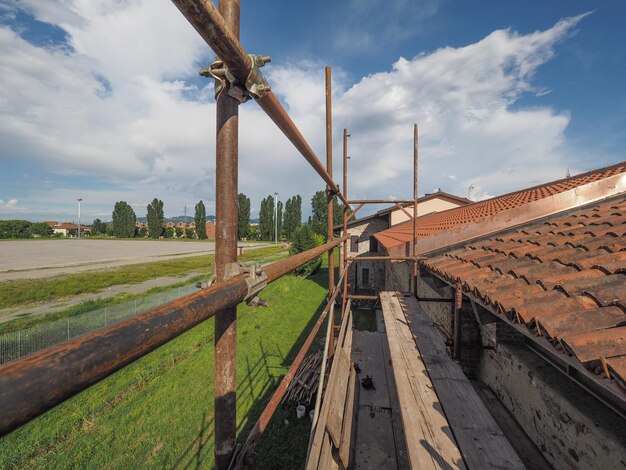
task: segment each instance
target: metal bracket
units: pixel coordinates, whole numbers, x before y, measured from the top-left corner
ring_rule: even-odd
[[[247,301],[253,298],[258,293],[266,287],[268,283],[268,277],[266,273],[259,264],[247,267],[241,263],[236,262],[234,263],[230,263],[225,266],[225,280],[242,274],[248,274],[246,282],[248,289],[245,299]]]
[[[267,286],[268,282],[268,277],[266,272],[262,269],[261,265],[257,264],[247,267],[242,263],[235,262],[226,264],[225,269],[224,281],[243,274],[248,274],[246,279],[247,289],[247,293],[244,299],[247,302],[254,298],[257,294]],[[212,286],[216,281],[216,276],[214,275],[207,281],[201,281],[196,283],[196,288],[205,289]],[[213,272],[215,272],[215,265],[213,265]]]
[[[222,60],[218,58],[208,67],[203,68],[199,72],[201,76],[213,78],[215,81],[215,98],[217,98],[226,87],[228,95],[242,103],[247,101],[252,98],[259,99],[272,89],[260,69],[262,66],[271,61],[271,57],[262,55],[248,54],[251,62],[251,68],[245,83],[243,84],[236,79],[225,66]]]

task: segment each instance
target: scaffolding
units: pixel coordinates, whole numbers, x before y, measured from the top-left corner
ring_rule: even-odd
[[[204,289],[108,327],[51,347],[0,367],[0,436],[8,433],[211,317],[215,317],[215,460],[217,469],[225,469],[232,465],[236,456],[243,456],[262,435],[324,321],[328,318],[326,353],[332,359],[336,329],[333,310],[336,299],[341,295],[341,320],[345,318],[352,297],[347,294],[347,270],[354,258],[348,256],[348,221],[366,204],[390,203],[399,206],[413,221],[413,256],[396,257],[384,256],[372,258],[381,261],[393,260],[413,263],[413,278],[417,278],[416,244],[418,129],[414,125],[414,177],[413,200],[349,200],[347,189],[347,129],[343,133],[343,189],[333,179],[331,76],[330,66],[325,68],[326,116],[326,167],[319,159],[272,91],[260,68],[272,59],[266,56],[247,54],[239,42],[239,0],[220,0],[218,9],[211,0],[171,0],[220,59],[200,72],[216,81],[216,244],[215,283]],[[328,241],[324,245],[265,266],[245,267],[237,262],[238,126],[238,105],[254,99],[326,183]],[[237,305],[253,297],[268,284],[326,252],[329,264],[328,301],[295,359],[254,426],[243,447],[236,448],[236,386]],[[343,235],[334,239],[333,200],[336,196],[343,204]],[[334,280],[334,249],[343,244],[338,281]],[[400,205],[405,203],[413,205],[412,216]],[[320,384],[317,408],[322,390]]]

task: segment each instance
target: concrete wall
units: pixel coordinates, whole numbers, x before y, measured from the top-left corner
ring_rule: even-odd
[[[384,263],[379,261],[355,261],[351,265],[348,271],[348,276],[349,292],[353,293],[373,291],[379,291],[383,289],[385,276]],[[348,256],[368,255],[383,254],[370,251],[370,238],[372,235],[388,228],[387,218],[374,218],[355,225],[348,228],[348,233],[352,236],[358,236],[358,248],[356,252],[351,251],[351,244],[348,240]],[[363,273],[364,269],[369,270],[369,283],[363,283]],[[342,247],[340,250],[340,257],[342,254]]]
[[[523,346],[499,341],[496,350],[484,352],[479,371],[479,379],[491,388],[556,470],[587,469],[626,469],[626,425],[623,420],[556,370],[537,355]]]
[[[461,315],[461,364],[465,373],[472,378],[476,378],[490,387],[548,461],[556,470],[587,469],[626,469],[626,423],[603,404],[568,379],[546,361],[524,346],[525,337],[506,323],[500,320],[480,326],[465,300]],[[423,302],[421,305],[438,327],[444,341],[450,345],[453,329],[452,309],[449,303],[434,303]],[[453,289],[433,278],[423,277],[417,280],[417,297],[452,297]]]

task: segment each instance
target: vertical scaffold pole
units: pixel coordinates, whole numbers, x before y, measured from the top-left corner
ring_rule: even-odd
[[[348,158],[347,149],[347,142],[349,135],[344,127],[343,132],[343,192],[344,200],[347,200],[348,196],[347,189],[348,185],[347,168],[347,162]],[[342,308],[342,319],[346,312],[345,312],[347,300],[347,293],[348,273],[344,274],[343,285]],[[347,257],[348,241],[344,239],[342,253],[342,263],[343,267],[341,273],[347,264]],[[347,235],[347,224],[348,208],[344,203],[343,212],[343,236]]]
[[[217,282],[226,280],[227,266],[237,261],[237,202],[238,180],[238,101],[230,97],[224,90],[217,98],[216,117],[216,276]],[[217,470],[227,470],[236,444],[236,331],[237,307],[232,307],[217,313],[215,320],[215,389],[214,393],[215,407],[215,462]],[[233,35],[238,39],[240,32],[240,0],[219,0],[219,11]]]
[[[455,287],[454,308],[453,306],[454,320],[453,350],[453,359],[460,360],[461,324],[462,294],[462,287],[460,283],[457,283]]]
[[[417,207],[418,203],[418,128],[417,124],[414,124],[414,180],[413,197],[414,201],[413,208],[413,256],[417,256],[417,221],[418,211]],[[417,287],[418,265],[417,259],[413,261],[413,273],[414,295],[417,295]]]
[[[331,66],[325,66],[325,90],[326,112],[326,171],[332,179],[332,108],[331,85]],[[334,239],[333,228],[334,215],[333,208],[334,196],[331,191],[331,188],[327,185],[327,235],[329,243]],[[335,286],[334,273],[334,249],[328,250],[328,297],[330,298],[333,292]],[[334,343],[334,314],[329,315],[332,331],[330,342],[330,350],[332,355]]]

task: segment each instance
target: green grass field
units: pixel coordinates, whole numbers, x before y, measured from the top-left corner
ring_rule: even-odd
[[[0,440],[0,468],[121,468],[211,468],[213,464],[213,378],[214,374],[213,323],[212,318]],[[238,310],[238,349],[237,353],[238,383],[237,410],[239,441],[244,440],[275,388],[293,360],[322,307],[326,295],[327,275],[325,269],[308,279],[286,276],[268,286],[260,296],[269,302],[268,308],[253,308],[242,304]],[[294,438],[286,443],[282,441],[276,460],[261,460],[261,468],[288,468],[295,461],[303,463],[308,437],[308,428],[304,421],[296,422],[294,410],[284,408],[270,425],[267,435],[290,435]],[[261,441],[260,448],[272,448],[271,442]],[[287,425],[283,421],[293,414]]]
[[[0,308],[5,308],[24,305],[54,299],[61,299],[87,293],[93,293],[114,285],[139,283],[149,279],[165,276],[177,276],[192,272],[209,273],[214,260],[214,255],[205,255],[141,264],[106,270],[67,275],[52,278],[12,280],[0,282]],[[240,258],[240,262],[273,256],[285,250],[279,246],[246,251]]]

